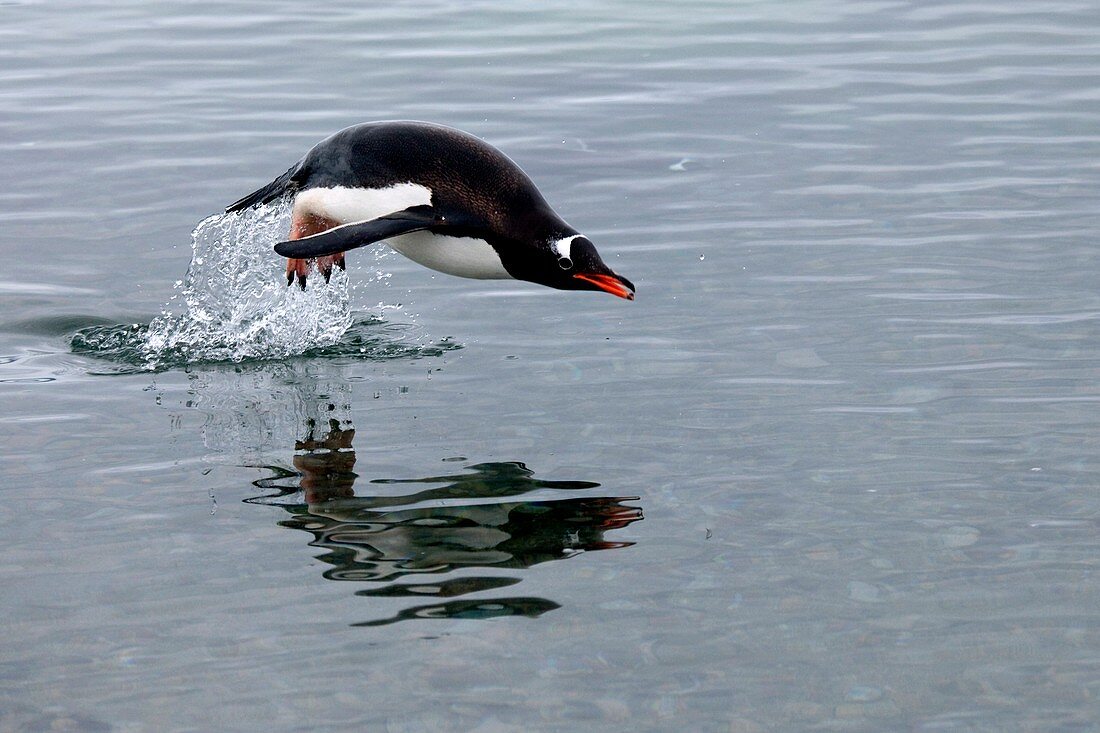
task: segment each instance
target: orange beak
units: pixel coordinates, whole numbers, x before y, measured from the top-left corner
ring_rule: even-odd
[[[572,277],[591,283],[601,290],[625,299],[630,300],[634,300],[634,294],[633,289],[628,287],[621,279],[616,276],[610,275],[577,273]]]

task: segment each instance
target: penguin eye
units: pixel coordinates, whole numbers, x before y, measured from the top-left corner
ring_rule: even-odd
[[[573,267],[573,263],[571,259],[567,257],[563,256],[558,259],[558,264],[561,269],[565,270],[569,270]]]

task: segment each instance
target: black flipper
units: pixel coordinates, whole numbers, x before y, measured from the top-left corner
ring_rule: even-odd
[[[308,259],[343,252],[399,235],[435,227],[445,226],[447,222],[436,214],[432,207],[423,205],[396,212],[375,219],[341,225],[317,234],[295,240],[284,241],[274,245],[275,252],[287,258]]]
[[[225,210],[226,213],[239,212],[257,205],[265,204],[284,195],[288,190],[297,188],[297,184],[294,180],[294,176],[303,167],[300,161],[270,183],[228,206]]]

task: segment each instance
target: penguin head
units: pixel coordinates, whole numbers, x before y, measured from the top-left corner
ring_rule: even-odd
[[[525,248],[522,264],[518,263],[513,274],[518,278],[561,290],[582,290],[607,292],[628,300],[634,300],[634,285],[628,280],[612,271],[603,261],[591,241],[576,231],[556,234],[538,243],[534,250]]]

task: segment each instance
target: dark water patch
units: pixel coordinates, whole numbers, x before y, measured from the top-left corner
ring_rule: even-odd
[[[153,353],[149,346],[151,324],[97,323],[79,328],[69,336],[69,346],[74,353],[114,363],[92,372],[98,374],[130,374],[144,372],[158,372],[206,363],[257,363],[286,356],[280,355],[234,358],[230,355],[214,353],[207,358],[193,349],[180,345]],[[441,355],[449,351],[461,349],[462,345],[448,338],[426,343],[408,340],[415,327],[409,324],[392,323],[372,314],[361,314],[354,318],[352,325],[334,344],[307,349],[299,355],[304,358],[319,357],[337,357],[369,360],[412,359]],[[74,317],[71,322],[80,323]]]
[[[148,324],[102,324],[88,326],[77,329],[69,338],[69,346],[73,353],[95,357],[116,363],[94,372],[102,374],[126,374],[171,368],[173,364],[170,360],[162,367],[155,362],[150,361],[145,351],[149,328]],[[179,366],[187,365],[186,359],[182,359],[174,365]]]
[[[462,349],[463,345],[449,336],[430,343],[411,342],[404,340],[413,327],[409,324],[389,323],[377,316],[365,316],[356,320],[338,343],[328,346],[320,346],[306,350],[301,356],[306,357],[353,357],[377,360],[397,358],[418,358],[442,355],[447,352]]]
[[[96,327],[117,326],[117,321],[111,319],[81,314],[64,314],[53,316],[15,320],[0,326],[5,332],[58,337],[69,336],[79,331]]]
[[[496,589],[513,585],[522,582],[518,578],[494,576],[486,577],[462,577],[435,583],[402,584],[396,583],[379,588],[356,591],[355,595],[367,597],[423,597],[427,596],[444,597],[454,597],[476,592]]]
[[[404,609],[393,617],[352,624],[357,627],[367,627],[387,625],[404,620],[419,619],[486,619],[510,616],[522,616],[533,618],[540,616],[548,611],[560,608],[560,604],[542,598],[524,597],[484,600],[461,600]]]

